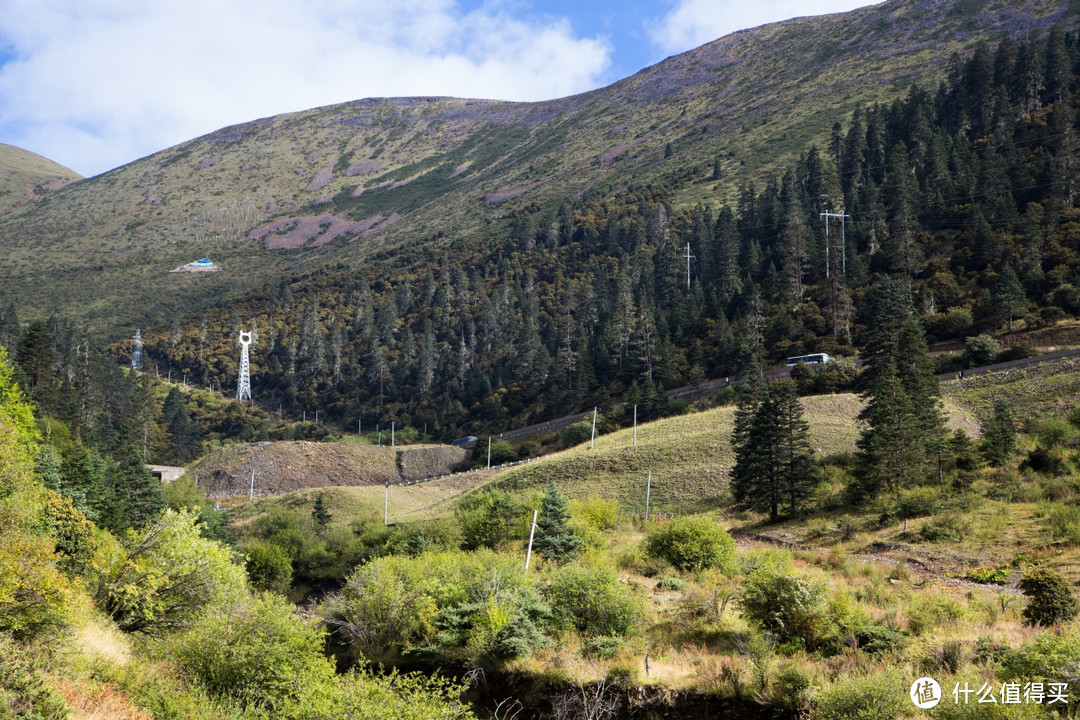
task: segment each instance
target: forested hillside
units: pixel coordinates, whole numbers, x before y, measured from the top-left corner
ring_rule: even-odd
[[[968,59],[954,58],[940,87],[912,86],[904,99],[857,109],[845,123],[836,123],[828,147],[808,147],[787,171],[744,184],[736,206],[673,208],[672,194],[689,183],[716,184],[721,160],[684,164],[669,184],[596,188],[578,198],[528,206],[505,217],[481,239],[453,241],[444,253],[424,244],[377,258],[365,269],[292,276],[230,304],[144,334],[153,362],[205,385],[230,386],[237,373],[236,335],[240,327],[254,327],[253,382],[257,403],[297,415],[317,409],[335,421],[410,424],[449,437],[463,428],[497,429],[619,399],[644,405],[645,418],[664,411],[660,390],[710,377],[735,375],[753,350],[774,362],[806,352],[853,355],[864,339],[864,291],[875,278],[888,274],[902,277],[932,341],[1044,326],[1080,311],[1080,217],[1076,210],[1078,144],[1075,97],[1080,53],[1077,36],[1055,29],[1046,40],[979,45]],[[827,242],[822,212],[848,215],[830,219]]]

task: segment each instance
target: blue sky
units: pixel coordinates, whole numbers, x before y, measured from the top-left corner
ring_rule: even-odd
[[[0,0],[0,141],[33,151],[89,177],[222,127],[262,117],[367,97],[437,95],[529,101],[565,96],[604,86],[654,63],[737,30],[794,17],[845,11],[870,3],[865,0],[421,0],[137,0]]]

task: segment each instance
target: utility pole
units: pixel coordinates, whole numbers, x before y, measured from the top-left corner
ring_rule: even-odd
[[[590,444],[590,449],[594,449],[596,428],[597,409],[595,406],[594,409],[592,424],[592,432]]]
[[[696,261],[696,257],[691,253],[689,241],[686,246],[685,252],[684,256],[687,262],[687,289],[690,290],[690,265],[691,261]]]
[[[534,510],[534,514],[531,527],[526,560],[525,567],[525,574],[527,575],[529,568],[531,557],[531,553],[536,526],[536,522],[538,514],[538,510]]]
[[[645,522],[647,523],[649,516],[649,509],[651,497],[651,469],[648,474],[647,485],[646,503],[645,510]]]
[[[395,447],[396,446],[395,439],[395,425],[396,421],[392,421],[391,446],[391,447]]]
[[[487,469],[491,469],[491,452],[492,440],[490,435],[489,437],[487,457]]]
[[[388,495],[389,485],[388,480],[385,485],[384,502],[384,526],[388,526]]]
[[[250,486],[249,493],[249,502],[253,501],[253,496],[255,476],[255,470],[253,467],[251,474]]]
[[[637,448],[637,407],[636,403],[634,407],[633,418],[633,447]]]

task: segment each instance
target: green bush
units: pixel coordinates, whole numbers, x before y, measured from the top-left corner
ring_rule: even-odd
[[[233,562],[232,553],[226,548],[201,536],[196,515],[188,510],[177,512],[166,510],[158,521],[138,531],[129,531],[120,543],[105,534],[95,559],[95,565],[100,568],[95,596],[98,606],[113,618],[122,631],[156,634],[189,627],[211,603],[226,601],[245,587],[243,569]]]
[[[719,523],[705,516],[680,516],[654,530],[644,541],[644,550],[649,556],[666,560],[680,570],[698,571],[713,567],[719,568],[730,575],[735,570],[735,542]]]
[[[912,707],[903,677],[896,671],[843,678],[816,696],[815,720],[894,720],[901,717]]]
[[[45,518],[51,526],[50,533],[55,543],[55,552],[60,558],[60,568],[67,574],[72,576],[81,575],[89,569],[98,544],[94,536],[94,526],[81,511],[77,509],[71,499],[47,489],[44,493],[45,504],[44,511]]]
[[[331,712],[305,712],[298,716],[302,720],[338,720],[343,717],[352,720],[475,720],[475,714],[459,699],[467,686],[435,675],[412,674],[404,675],[397,672],[377,673],[363,667],[341,678],[341,700]]]
[[[551,611],[540,601],[524,573],[518,558],[483,550],[469,553],[459,551],[426,553],[416,557],[392,556],[377,558],[353,571],[339,594],[330,598],[318,609],[320,614],[354,650],[371,659],[384,659],[411,647],[427,647],[439,652],[458,648],[470,660],[510,657],[546,643],[542,633]]]
[[[621,637],[633,634],[644,616],[645,603],[643,598],[619,582],[613,572],[599,568],[587,568],[577,564],[569,564],[561,567],[551,574],[541,591],[552,607],[557,625],[564,629],[575,629],[587,635]]]
[[[45,684],[42,673],[37,669],[42,663],[25,648],[5,636],[0,634],[0,717],[24,720],[66,720],[69,716],[68,708],[61,696]]]
[[[1080,544],[1080,505],[1064,505],[1058,504],[1049,508],[1046,514],[1046,522],[1054,539],[1064,539],[1071,543]]]
[[[771,633],[784,643],[799,637],[811,646],[821,634],[824,615],[823,603],[824,591],[819,585],[806,578],[794,575],[765,565],[748,576],[739,599],[744,616],[765,631]]]
[[[292,580],[292,561],[284,549],[272,543],[261,541],[256,541],[244,546],[243,553],[247,559],[246,569],[251,586],[256,589],[283,593],[290,587]]]
[[[271,592],[256,596],[241,598],[219,612],[211,613],[169,645],[179,667],[215,697],[232,701],[245,708],[256,707],[279,713],[291,705],[303,707],[317,695],[326,693],[335,678],[334,664],[322,654],[326,634],[320,625],[301,619],[291,604]]]
[[[592,436],[592,426],[591,421],[580,421],[565,428],[562,432],[562,438],[564,445],[570,447],[579,445],[590,440]]]
[[[1070,632],[1060,634],[1040,633],[1030,642],[1014,650],[1006,650],[1001,664],[1000,677],[1006,680],[1019,679],[1046,680],[1054,682],[1065,682],[1069,677],[1076,678],[1076,669],[1080,664],[1080,632],[1075,628]],[[1070,694],[1075,698],[1075,686]]]
[[[1054,571],[1044,568],[1036,568],[1027,573],[1020,581],[1019,587],[1028,599],[1028,603],[1023,612],[1023,616],[1031,625],[1051,625],[1057,622],[1067,622],[1078,615],[1078,603],[1065,579]]]

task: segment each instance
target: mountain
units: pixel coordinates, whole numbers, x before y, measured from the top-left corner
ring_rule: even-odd
[[[0,218],[0,271],[6,279],[5,295],[26,308],[24,316],[58,310],[114,335],[124,328],[158,322],[300,271],[362,266],[393,259],[399,247],[434,254],[464,239],[504,232],[515,212],[537,204],[640,184],[661,183],[670,189],[673,206],[734,204],[738,186],[795,158],[812,141],[826,147],[833,124],[847,121],[854,106],[901,97],[914,80],[933,86],[944,77],[952,54],[968,52],[977,42],[1044,34],[1055,22],[1068,29],[1077,25],[1077,4],[919,0],[896,0],[844,14],[798,19],[740,32],[664,61],[605,89],[539,104],[444,98],[370,99],[253,121],[197,138],[99,176],[72,184]],[[208,255],[223,271],[212,275],[167,275],[170,269]]]
[[[11,145],[0,143],[0,215],[4,215],[45,195],[55,191],[81,178],[77,173],[36,154]]]

